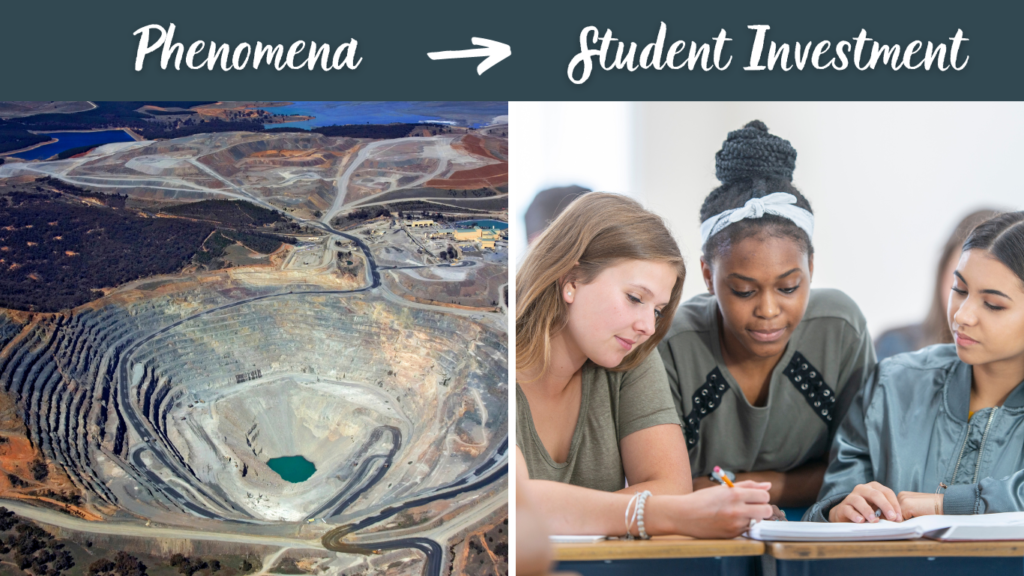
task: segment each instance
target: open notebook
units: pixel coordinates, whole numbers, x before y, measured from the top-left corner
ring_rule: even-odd
[[[1015,512],[969,516],[924,516],[899,523],[883,520],[873,524],[790,522],[760,522],[751,527],[745,535],[750,538],[765,541],[863,541],[915,539],[923,537],[946,541],[995,540],[1024,540],[1024,512]]]

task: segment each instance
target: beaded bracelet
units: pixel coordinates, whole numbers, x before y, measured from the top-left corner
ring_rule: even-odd
[[[639,537],[645,540],[651,537],[645,532],[644,515],[644,508],[646,499],[652,495],[650,491],[645,491],[640,493],[637,501],[636,512]]]

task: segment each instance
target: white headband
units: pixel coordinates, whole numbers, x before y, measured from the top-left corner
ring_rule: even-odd
[[[776,192],[760,198],[753,198],[747,201],[743,207],[727,210],[704,221],[700,228],[702,248],[707,243],[708,239],[729,225],[745,219],[755,219],[760,218],[765,214],[771,214],[791,220],[800,228],[806,232],[809,238],[813,238],[814,216],[808,211],[795,205],[797,198],[791,194],[783,192]]]

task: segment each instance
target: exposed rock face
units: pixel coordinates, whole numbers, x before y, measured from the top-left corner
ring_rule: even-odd
[[[30,320],[0,316],[0,384],[20,410],[31,442],[81,489],[95,509],[117,509],[184,525],[200,517],[256,522],[295,521],[310,517],[343,519],[424,495],[480,473],[507,437],[506,336],[465,316],[399,306],[366,293],[338,292],[339,286],[295,285],[271,276],[258,285],[208,280],[170,284],[142,297],[105,298],[66,315],[36,315]],[[299,454],[316,463],[317,472],[300,485],[287,483],[265,465],[268,458]]]

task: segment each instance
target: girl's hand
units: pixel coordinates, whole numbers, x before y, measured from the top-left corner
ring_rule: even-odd
[[[735,488],[720,486],[700,490],[683,497],[677,497],[684,508],[674,515],[675,525],[673,532],[702,538],[730,538],[737,537],[749,528],[751,520],[760,520],[772,517],[773,509],[769,502],[768,488],[771,484],[746,481],[736,483]]]
[[[943,502],[944,496],[940,494],[923,493],[904,491],[899,493],[898,500],[904,519],[909,519],[925,515],[943,515]]]
[[[873,523],[879,520],[875,513],[876,510],[880,510],[884,519],[897,522],[903,520],[901,501],[891,489],[874,481],[867,484],[857,485],[851,493],[839,504],[833,507],[829,513],[829,522],[836,522]]]

